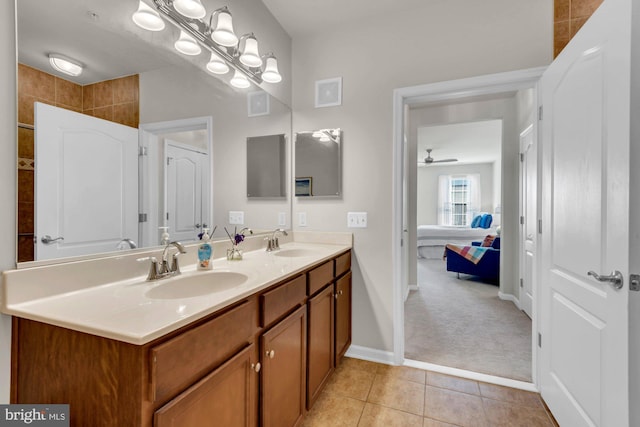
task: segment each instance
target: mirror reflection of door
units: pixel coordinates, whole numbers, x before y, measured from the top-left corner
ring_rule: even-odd
[[[196,240],[203,227],[209,227],[203,219],[202,205],[204,173],[208,157],[206,153],[197,151],[192,147],[186,146],[166,138],[165,143],[165,160],[166,195],[165,214],[166,224],[169,228],[172,239],[184,242]]]

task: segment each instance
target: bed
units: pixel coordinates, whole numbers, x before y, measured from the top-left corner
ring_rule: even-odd
[[[459,245],[469,245],[471,241],[477,240],[481,240],[487,235],[492,234],[496,234],[496,227],[484,228],[475,228],[456,226],[426,225],[419,225],[417,232],[417,250],[419,258],[435,259],[433,258],[443,259],[444,248],[447,243]]]

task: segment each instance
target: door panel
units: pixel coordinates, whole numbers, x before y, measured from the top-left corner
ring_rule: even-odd
[[[591,270],[605,276],[617,269],[628,278],[629,226],[629,182],[630,4],[630,0],[606,0],[544,74],[541,81],[543,114],[542,127],[543,177],[543,230],[541,252],[541,318],[542,346],[540,352],[540,383],[542,395],[561,426],[629,426],[628,362],[628,284],[618,291],[610,284],[597,281],[586,274]]]
[[[37,238],[36,255],[37,260],[115,251],[119,242],[124,238],[137,239],[138,180],[137,171],[137,156],[138,134],[136,129],[37,102],[35,106],[36,194],[36,209],[35,229]],[[46,244],[40,239],[45,235],[64,238],[54,243]]]
[[[533,135],[533,126],[529,126],[520,136],[521,170],[521,179],[522,199],[521,214],[524,219],[522,227],[522,281],[519,296],[520,307],[529,317],[533,318],[533,286],[535,279],[535,264],[537,237],[537,145]]]

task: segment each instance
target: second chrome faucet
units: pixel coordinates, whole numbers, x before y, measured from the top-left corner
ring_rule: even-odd
[[[278,239],[277,234],[280,233],[285,236],[289,235],[288,234],[285,230],[281,228],[278,228],[273,231],[271,237],[266,237],[265,240],[267,240],[267,244],[266,251],[269,252],[280,249],[279,243]]]

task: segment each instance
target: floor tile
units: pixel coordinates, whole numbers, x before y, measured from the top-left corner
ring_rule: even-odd
[[[361,418],[358,427],[423,427],[423,419],[421,416],[370,403],[367,403],[365,407]]]
[[[303,427],[355,427],[357,426],[365,405],[365,402],[358,400],[336,395],[334,395],[323,392],[315,403],[312,409],[307,415],[303,423]]]
[[[387,378],[383,376],[376,376],[368,400],[370,402],[422,416],[424,408],[424,400],[425,386],[421,384],[409,381]]]
[[[367,399],[371,387],[376,376],[375,372],[369,372],[361,370],[345,367],[336,371],[329,380],[325,389],[326,392],[356,399],[363,401]]]
[[[455,425],[443,422],[429,418],[424,418],[424,422],[423,427],[456,427]]]
[[[543,404],[540,398],[539,394],[523,390],[520,390],[493,384],[483,383],[479,383],[481,396],[491,399],[514,403],[535,408],[544,408]]]
[[[371,373],[376,373],[378,368],[385,365],[369,361],[348,357],[344,357],[339,365],[338,364],[337,370],[354,369],[364,371]]]
[[[427,417],[465,427],[482,427],[487,426],[481,398],[477,396],[450,390],[438,388],[430,386],[426,386],[424,415]]]
[[[427,384],[435,387],[444,388],[469,394],[480,395],[479,385],[477,381],[457,377],[429,371],[427,373]]]
[[[426,380],[426,371],[419,369],[403,366],[378,365],[377,371],[377,375],[382,376],[388,379],[395,379],[416,382],[416,383],[425,384]]]
[[[553,427],[553,423],[543,408],[537,408],[520,405],[508,402],[504,402],[483,398],[483,404],[489,425],[493,427]]]

